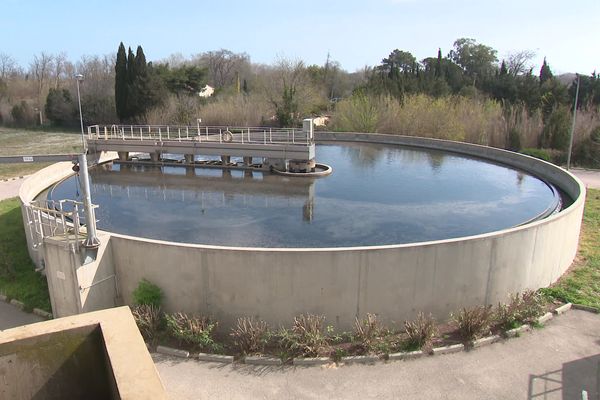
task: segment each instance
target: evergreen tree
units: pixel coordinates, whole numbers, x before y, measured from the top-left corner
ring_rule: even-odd
[[[502,60],[501,66],[499,74],[501,76],[507,75],[508,74],[508,70],[506,64],[504,60]]]
[[[548,64],[547,63],[546,58],[544,58],[543,64],[540,70],[540,77],[539,75],[540,83],[541,85],[545,83],[547,81],[553,78],[553,75]]]
[[[435,67],[435,77],[438,78],[442,76],[442,55],[441,48],[438,49],[437,59]]]
[[[127,112],[128,75],[127,72],[127,58],[124,45],[121,41],[118,49],[115,70],[115,106],[117,115],[120,121],[124,121],[128,117]]]
[[[47,118],[51,120],[53,124],[61,126],[74,124],[77,110],[68,90],[64,89],[58,89],[50,88],[45,105],[45,110]]]

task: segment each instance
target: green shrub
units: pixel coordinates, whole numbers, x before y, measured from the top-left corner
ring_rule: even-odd
[[[133,300],[136,305],[151,305],[155,307],[160,307],[162,302],[163,296],[162,290],[156,285],[152,283],[145,279],[142,279],[139,283],[137,287],[133,292]]]
[[[546,161],[550,162],[550,156],[548,152],[546,150],[534,148],[526,148],[522,150],[521,149],[520,153]]]
[[[143,337],[148,340],[155,339],[163,323],[163,317],[160,308],[153,305],[143,304],[134,306],[131,310],[139,330]]]
[[[542,147],[548,147],[559,150],[565,150],[569,147],[570,133],[570,113],[567,108],[562,107],[553,111],[543,128],[542,133]]]
[[[423,312],[419,312],[415,320],[411,321],[404,321],[405,332],[407,335],[406,348],[419,349],[431,342],[432,339],[436,336],[438,332],[435,320],[430,313],[427,317]]]
[[[597,126],[597,127],[593,129],[590,136],[591,140],[595,143],[600,143],[600,126]]]
[[[218,323],[210,321],[208,317],[201,317],[189,316],[184,313],[174,313],[172,314],[165,314],[165,320],[168,334],[173,338],[177,340],[181,343],[196,346],[204,350],[215,351],[217,352],[221,350],[221,346],[212,338]]]
[[[521,133],[515,128],[513,128],[509,130],[508,139],[508,146],[509,150],[514,151],[519,151],[521,147]]]
[[[492,310],[490,306],[478,306],[469,309],[464,308],[456,315],[452,314],[451,318],[457,325],[459,334],[464,341],[470,342],[490,332],[490,324],[492,320]]]
[[[573,156],[573,161],[579,165],[584,166],[590,168],[600,168],[600,142],[596,142],[591,139],[588,139],[581,142],[574,147]]]
[[[268,326],[266,322],[252,318],[242,317],[237,319],[236,325],[230,334],[234,342],[243,354],[249,354],[262,352],[268,340],[269,334]]]
[[[33,112],[27,102],[23,101],[21,103],[13,106],[11,110],[11,116],[13,120],[15,125],[21,127],[33,124],[34,119]]]

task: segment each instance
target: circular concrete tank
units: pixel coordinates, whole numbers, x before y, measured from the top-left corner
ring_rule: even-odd
[[[568,207],[549,217],[517,227],[472,236],[416,243],[369,246],[310,248],[264,248],[187,244],[149,239],[101,231],[101,239],[109,249],[104,262],[113,264],[123,303],[132,304],[131,293],[141,279],[149,279],[165,292],[165,310],[210,315],[221,322],[222,326],[231,326],[239,316],[258,316],[274,326],[289,323],[296,314],[307,312],[326,315],[327,323],[349,330],[355,319],[368,312],[378,314],[384,322],[397,322],[414,317],[418,311],[430,312],[441,320],[461,307],[504,301],[508,293],[547,286],[557,280],[570,265],[576,253],[586,191],[581,182],[569,173],[551,164],[519,154],[484,146],[430,139],[377,134],[337,133],[321,133],[315,136],[318,143],[363,142],[431,149],[478,157],[525,171],[550,183],[568,195],[573,201]],[[21,201],[27,203],[48,187],[69,174],[65,166],[54,165],[26,180],[21,192]]]

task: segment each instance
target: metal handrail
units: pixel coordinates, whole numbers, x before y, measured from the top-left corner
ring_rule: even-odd
[[[36,250],[43,245],[44,237],[64,237],[68,243],[77,243],[87,231],[84,227],[80,218],[80,211],[84,210],[83,203],[74,200],[66,199],[64,200],[36,200],[24,205],[26,211],[27,225],[32,241],[32,247]]]
[[[130,140],[180,141],[231,143],[294,145],[306,146],[314,143],[314,138],[299,128],[240,127],[234,126],[214,126],[156,125],[90,125],[88,129],[88,139],[95,140],[109,139]]]

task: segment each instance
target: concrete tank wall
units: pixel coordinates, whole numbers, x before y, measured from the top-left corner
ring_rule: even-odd
[[[309,249],[273,249],[239,248],[183,244],[110,234],[109,244],[120,293],[125,304],[131,304],[133,291],[141,279],[145,278],[157,284],[165,293],[164,308],[168,311],[180,311],[210,315],[220,321],[222,327],[232,326],[238,316],[259,316],[274,326],[281,324],[289,325],[295,315],[304,312],[324,314],[328,323],[343,329],[350,329],[356,316],[361,317],[368,312],[377,314],[387,323],[412,318],[420,311],[430,312],[439,319],[446,319],[449,313],[463,307],[504,301],[509,293],[546,286],[556,281],[570,265],[576,254],[586,191],[580,181],[564,170],[539,160],[505,151],[486,147],[445,141],[387,135],[320,133],[316,140],[366,141],[393,144],[403,144],[458,152],[497,161],[529,171],[557,185],[576,201],[567,209],[546,219],[520,227],[471,237],[423,243],[369,247]]]

